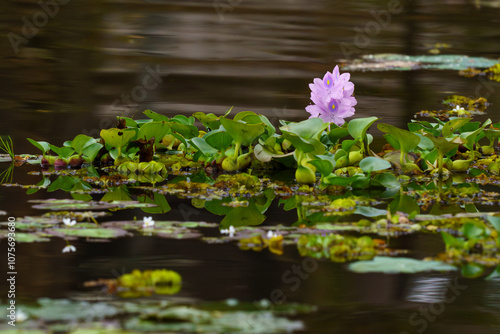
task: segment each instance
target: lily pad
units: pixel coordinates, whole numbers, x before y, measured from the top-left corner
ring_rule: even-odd
[[[69,228],[56,228],[46,232],[55,235],[60,235],[72,237],[81,237],[98,238],[107,239],[125,236],[129,233],[124,230],[119,229],[105,228],[87,228],[83,229]]]
[[[432,261],[418,260],[410,258],[398,257],[396,258],[380,256],[376,256],[372,261],[358,261],[350,264],[348,268],[352,271],[358,273],[376,273],[395,274],[402,273],[411,274],[419,272],[434,271],[454,271],[458,268],[438,261]]]
[[[118,209],[140,207],[149,207],[156,206],[155,204],[147,203],[141,203],[137,201],[114,201],[110,202],[94,201],[83,201],[67,199],[46,199],[42,200],[31,200],[28,202],[36,203],[40,203],[33,206],[33,208],[37,209],[54,210],[93,210],[114,209]]]
[[[399,54],[374,54],[364,56],[362,60],[357,60],[343,68],[349,70],[378,71],[386,71],[391,70],[402,71],[422,69],[457,70],[464,70],[470,68],[486,68],[491,67],[498,63],[498,60],[481,57],[472,57],[461,55],[433,55],[411,56]]]

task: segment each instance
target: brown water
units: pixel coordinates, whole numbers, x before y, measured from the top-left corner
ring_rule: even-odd
[[[222,114],[233,105],[235,111],[250,110],[267,115],[275,122],[281,118],[300,120],[309,117],[303,108],[310,103],[308,83],[345,59],[373,53],[426,54],[435,42],[451,44],[443,53],[500,58],[500,1],[401,1],[402,13],[390,15],[390,22],[380,25],[380,29],[356,55],[344,55],[340,46],[355,46],[358,32],[375,19],[371,11],[388,10],[385,1],[364,1],[244,0],[222,15],[213,6],[227,1],[122,1],[72,0],[59,7],[59,12],[15,51],[7,37],[9,33],[23,34],[23,16],[30,21],[40,8],[35,0],[13,0],[0,3],[0,25],[2,33],[0,48],[0,134],[13,136],[16,152],[35,152],[25,137],[59,144],[81,132],[96,136],[101,128],[110,127],[117,115],[140,116],[141,111],[148,108],[170,115],[200,111]],[[344,265],[324,262],[295,290],[281,278],[283,273],[302,260],[293,246],[285,250],[285,256],[238,251],[235,245],[209,245],[196,241],[170,241],[136,237],[105,243],[74,242],[79,252],[70,256],[60,253],[65,243],[60,240],[37,244],[20,244],[18,252],[20,298],[26,300],[41,296],[65,297],[81,290],[83,281],[100,277],[114,277],[116,272],[165,267],[181,272],[185,283],[180,296],[197,300],[218,300],[231,297],[251,301],[269,297],[272,290],[279,288],[285,292],[287,300],[320,305],[319,312],[306,317],[307,333],[416,333],[420,326],[412,326],[407,319],[423,305],[429,307],[455,278],[455,274],[383,275],[359,275],[346,271]],[[485,91],[492,105],[488,116],[498,122],[499,84],[487,91],[478,80],[459,77],[455,71],[351,73],[358,104],[356,116],[376,116],[401,127],[419,110],[440,107],[439,103],[446,95],[459,94],[473,97]],[[500,321],[500,280],[458,280],[468,288],[438,317],[429,323],[425,333],[498,333]],[[21,216],[38,213],[26,203],[27,199],[52,196],[67,197],[65,193],[26,195],[24,190],[1,187],[0,192],[1,208],[10,215]],[[440,238],[427,236],[402,240],[416,252],[437,251],[443,247]],[[268,224],[293,222],[296,217],[275,209],[268,213]],[[169,198],[172,209],[166,219],[177,219],[179,200]],[[16,176],[19,183],[30,183],[34,178],[21,169]],[[204,220],[219,221],[220,217],[207,215]]]

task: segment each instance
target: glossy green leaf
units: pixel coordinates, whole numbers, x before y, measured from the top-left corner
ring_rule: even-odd
[[[364,141],[366,134],[366,133],[370,126],[378,120],[378,118],[376,117],[368,117],[366,118],[360,118],[352,119],[349,123],[347,128],[350,135],[355,139],[360,141]]]
[[[262,135],[265,131],[265,124],[247,124],[229,119],[225,118],[221,118],[221,123],[225,129],[231,136],[236,143],[240,143],[241,145],[246,146],[250,145],[258,136]]]
[[[171,128],[169,123],[164,122],[160,121],[153,121],[155,122],[150,122],[142,125],[139,129],[137,136],[138,139],[142,139],[149,140],[153,138],[155,139],[155,144],[158,144],[162,140],[165,135],[169,133]]]
[[[390,162],[387,161],[383,159],[374,157],[367,157],[360,161],[359,166],[364,173],[368,173],[368,174],[373,172],[376,171],[384,170],[390,168],[391,166]]]
[[[43,154],[47,153],[50,149],[50,145],[48,142],[42,141],[36,141],[32,139],[28,138],[26,139],[33,145],[42,151]]]
[[[145,115],[154,121],[163,121],[168,122],[169,120],[169,118],[167,116],[160,114],[148,109],[143,112]]]
[[[203,137],[203,138],[207,144],[216,149],[220,152],[223,152],[232,145],[233,141],[232,137],[227,132],[223,131],[212,131],[208,133]]]
[[[307,140],[313,138],[317,139],[318,134],[325,130],[328,126],[328,123],[324,123],[321,118],[310,118],[303,121],[297,123],[291,122],[284,126],[280,127],[281,132],[288,132],[293,134],[299,137],[304,140]]]

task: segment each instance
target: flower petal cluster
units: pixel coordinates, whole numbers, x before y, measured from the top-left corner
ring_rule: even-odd
[[[316,77],[309,86],[311,90],[311,99],[314,104],[307,106],[305,110],[311,114],[310,118],[314,117],[318,117],[322,118],[324,122],[332,122],[339,126],[343,125],[346,121],[343,119],[354,115],[355,111],[354,107],[358,102],[352,95],[354,91],[354,85],[350,80],[350,73],[345,73],[340,75],[338,65],[334,68],[333,73],[327,72],[322,79]]]
[[[69,245],[69,244],[63,248],[62,253],[76,252],[76,247],[72,245]]]
[[[143,223],[142,227],[145,228],[149,228],[154,227],[155,223],[155,222],[151,216],[149,217],[143,217]]]
[[[221,229],[220,232],[222,234],[228,234],[230,238],[231,237],[234,237],[235,232],[235,228],[231,225],[228,229]]]
[[[75,225],[76,224],[76,220],[69,218],[63,218],[63,222],[66,226],[70,226],[70,227]]]

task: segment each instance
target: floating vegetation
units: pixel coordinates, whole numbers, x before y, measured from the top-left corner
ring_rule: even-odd
[[[182,304],[167,300],[155,301],[142,299],[134,300],[129,299],[124,300],[101,302],[76,301],[65,299],[58,300],[43,298],[37,301],[36,305],[16,305],[18,314],[23,314],[23,319],[19,318],[16,323],[16,329],[23,333],[35,333],[58,332],[63,331],[67,333],[101,333],[105,327],[105,333],[124,333],[165,332],[210,333],[250,333],[257,334],[280,333],[287,333],[305,329],[302,321],[289,319],[289,317],[314,312],[315,307],[295,303],[274,305],[268,300],[252,303],[246,303],[236,300],[206,303],[197,305],[189,304]],[[0,329],[6,332],[11,328],[6,324],[1,324]],[[0,313],[4,318],[7,314],[6,308],[3,304]],[[167,271],[157,270],[164,275],[170,275]]]
[[[199,239],[208,243],[233,243],[243,250],[261,251],[265,249],[276,255],[285,255],[288,245],[297,245],[300,255],[337,262],[346,262],[405,254],[407,249],[391,249],[389,240],[411,234],[442,236],[447,249],[444,254],[426,254],[461,268],[464,274],[480,276],[476,266],[490,268],[498,263],[499,243],[497,229],[490,226],[494,215],[464,216],[479,212],[479,206],[500,204],[500,193],[483,185],[500,186],[500,163],[499,152],[500,124],[488,119],[481,122],[472,120],[475,115],[484,113],[489,104],[486,99],[453,95],[443,98],[444,109],[439,111],[422,111],[416,116],[427,116],[430,120],[415,119],[402,128],[381,122],[376,116],[344,120],[354,114],[354,87],[347,72],[342,74],[336,68],[311,83],[310,118],[299,122],[281,120],[277,128],[266,116],[249,111],[219,115],[198,112],[189,117],[180,115],[170,117],[148,110],[143,111],[144,120],[118,116],[116,126],[101,130],[98,139],[80,134],[60,145],[28,139],[41,153],[39,171],[31,171],[29,175],[40,177],[36,184],[23,185],[12,183],[14,164],[4,171],[2,185],[25,188],[28,195],[40,191],[70,193],[73,199],[33,200],[33,208],[53,211],[40,216],[19,218],[17,227],[23,241],[45,241],[52,236],[67,240],[66,252],[75,251],[69,240],[83,238],[96,241],[131,235],[136,235],[174,239]],[[497,75],[498,61],[484,58],[446,55],[413,56],[382,54],[368,56],[349,65],[351,69],[375,70],[446,69],[485,69],[480,75]],[[262,226],[273,204],[297,217],[282,223],[276,232]],[[104,218],[115,210],[137,209],[146,214],[142,219],[118,220]],[[375,127],[384,134],[385,144],[379,153],[374,152],[372,131]],[[214,223],[192,221],[191,217],[202,213],[214,214]],[[173,210],[181,214],[186,221],[172,221],[162,216]],[[183,202],[175,209],[169,204],[169,195]],[[13,156],[10,142],[2,142],[5,152]],[[23,155],[21,159],[37,164],[33,156]]]
[[[134,270],[131,273],[122,275],[116,279],[101,279],[94,281],[85,282],[85,287],[105,286],[109,294],[116,294],[120,297],[125,298],[134,298],[146,296],[151,296],[152,294],[167,295],[172,295],[177,293],[181,290],[182,281],[181,276],[175,271],[163,269],[159,269],[155,270],[148,270],[144,271]]]
[[[458,73],[461,75],[467,77],[471,77],[482,76],[494,81],[500,82],[500,63],[497,63],[486,69],[481,71],[475,68],[468,68],[463,70]]]
[[[462,96],[457,95],[453,95],[443,99],[442,104],[449,109],[445,109],[437,111],[432,111],[424,110],[416,113],[417,116],[426,117],[436,117],[442,120],[446,121],[450,119],[450,117],[470,117],[474,115],[482,115],[489,104],[486,99],[481,97],[475,100]]]
[[[299,238],[297,246],[301,256],[307,256],[315,258],[327,258],[334,262],[342,262],[358,260],[367,260],[371,259],[385,248],[385,243],[374,242],[369,236],[363,236],[358,238],[350,236],[344,236],[336,234],[330,234],[326,235],[303,235]]]
[[[349,70],[377,71],[396,70],[402,71],[422,69],[457,70],[465,70],[469,68],[488,68],[496,65],[497,60],[480,57],[472,57],[460,55],[433,55],[413,56],[397,54],[374,54],[365,56],[361,59],[355,60],[343,68]]]
[[[348,269],[357,273],[376,273],[397,274],[401,273],[410,274],[429,271],[438,271],[442,272],[447,271],[454,271],[458,268],[438,261],[433,261],[419,260],[410,258],[398,257],[394,258],[392,257],[378,256],[373,258],[373,260],[367,261],[359,261],[349,264]]]

